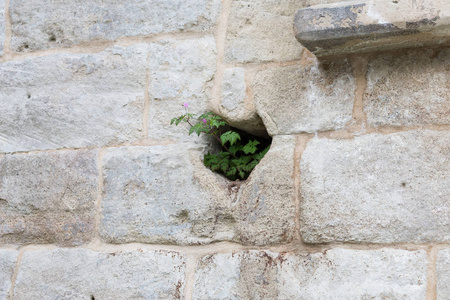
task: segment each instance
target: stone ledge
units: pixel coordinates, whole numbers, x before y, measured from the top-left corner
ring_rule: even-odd
[[[446,45],[450,44],[450,5],[444,0],[426,0],[419,4],[413,0],[369,1],[360,0],[313,6],[298,10],[294,22],[294,30],[297,40],[310,51],[319,57],[323,56],[340,55],[363,52],[376,52],[395,49],[427,46]]]

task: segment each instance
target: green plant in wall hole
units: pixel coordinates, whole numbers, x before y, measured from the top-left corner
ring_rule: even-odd
[[[184,103],[185,114],[172,119],[171,123],[177,126],[181,123],[186,123],[190,126],[189,135],[196,133],[199,137],[201,133],[212,136],[221,146],[222,150],[217,153],[209,153],[204,155],[204,164],[213,171],[222,174],[231,180],[246,179],[254,168],[260,161],[268,151],[271,143],[261,138],[253,137],[246,133],[237,129],[231,127],[219,116],[211,112],[204,113],[198,116],[188,112],[188,103]]]

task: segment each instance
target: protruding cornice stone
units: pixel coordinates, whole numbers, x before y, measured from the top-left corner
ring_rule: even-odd
[[[295,34],[298,41],[317,56],[341,55],[350,53],[367,52],[375,52],[394,49],[450,44],[450,2],[446,0],[426,0],[422,1],[410,0],[396,0],[382,1],[358,0],[331,4],[312,6],[299,10],[295,16],[294,27]]]

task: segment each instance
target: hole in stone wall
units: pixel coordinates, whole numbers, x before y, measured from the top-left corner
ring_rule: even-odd
[[[204,157],[204,164],[213,171],[220,174],[233,181],[242,180],[246,180],[256,166],[268,151],[272,142],[272,138],[267,133],[257,136],[237,128],[228,125],[220,128],[218,135],[220,140],[214,138],[210,147]]]
[[[50,42],[55,42],[56,41],[56,37],[53,33],[52,36],[51,34],[48,40]]]
[[[90,297],[90,300],[95,300],[95,298],[92,294]]]

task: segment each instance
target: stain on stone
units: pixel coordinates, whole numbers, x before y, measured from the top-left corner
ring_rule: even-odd
[[[385,21],[378,20],[377,23],[372,23],[373,13],[368,12],[365,2],[360,4],[348,5],[343,4],[343,7],[329,6],[315,7],[300,9],[295,16],[294,25],[295,36],[298,41],[310,51],[319,56],[348,53],[378,51],[390,49],[411,47],[425,43],[434,43],[438,42],[442,44],[444,38],[433,38],[433,34],[429,34],[437,24],[439,16],[427,18],[418,21],[412,17],[410,22],[406,22],[406,26],[395,24],[405,24],[402,18],[392,19]],[[381,5],[377,5],[374,10],[381,10]],[[399,2],[394,0],[394,4]]]
[[[181,299],[181,295],[180,290],[182,286],[182,282],[179,280],[176,285],[176,289],[174,297],[176,298],[174,299]]]
[[[189,211],[187,210],[183,210],[179,212],[176,216],[176,218],[180,220],[183,223],[187,222],[189,219]]]
[[[437,23],[435,22],[440,18],[437,16],[432,19],[425,18],[420,21],[414,22],[406,22],[406,28],[409,29],[417,29],[424,26],[436,26]]]

